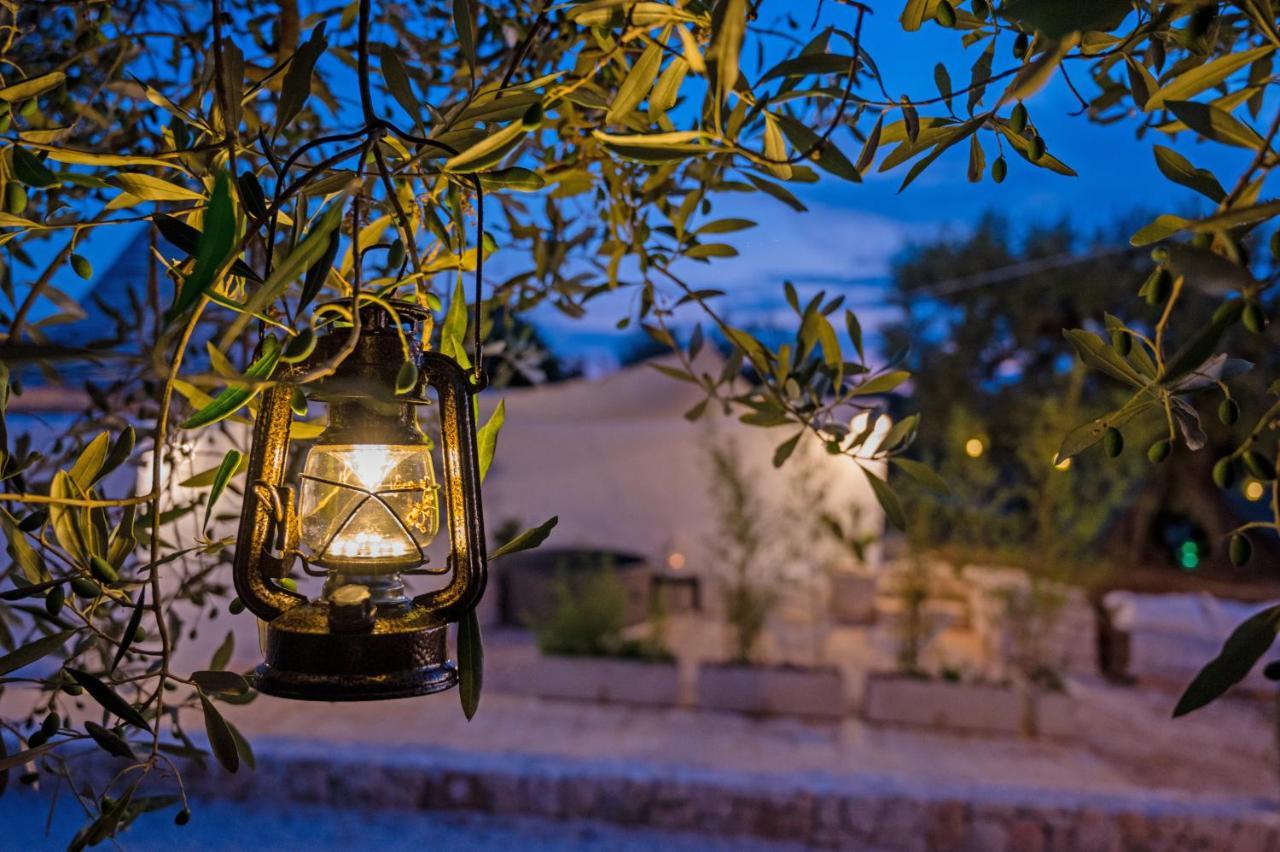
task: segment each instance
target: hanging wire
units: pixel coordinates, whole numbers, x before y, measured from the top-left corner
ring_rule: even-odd
[[[403,139],[418,145],[432,147],[454,157],[460,152],[451,146],[436,140],[408,133],[375,113],[370,83],[369,40],[372,14],[370,0],[360,0],[358,14],[357,69],[361,105],[365,126],[361,131],[369,134],[369,142],[375,146],[380,135],[389,131]],[[481,390],[488,384],[482,364],[481,314],[483,291],[484,234],[484,193],[479,177],[472,174],[467,176],[475,195],[476,221],[475,237],[476,257],[474,280],[474,317],[472,334],[473,392]],[[400,214],[408,242],[412,240],[409,223],[394,195],[394,188],[382,157],[375,152],[390,200]]]

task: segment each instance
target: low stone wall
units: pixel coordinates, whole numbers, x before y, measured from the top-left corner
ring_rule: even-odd
[[[1246,852],[1280,849],[1280,816],[1260,802],[1157,794],[1122,797],[972,788],[946,789],[881,778],[752,775],[535,757],[339,746],[322,742],[255,740],[258,769],[229,776],[214,767],[184,773],[190,790],[198,795],[254,802],[255,806],[287,808],[290,802],[303,801],[346,808],[477,811],[498,814],[589,820],[711,833],[720,836],[748,835],[830,847],[909,852],[940,850],[1086,850],[1092,852],[1143,850],[1228,850]]]

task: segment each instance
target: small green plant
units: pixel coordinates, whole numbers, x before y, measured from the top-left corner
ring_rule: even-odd
[[[819,528],[849,554],[858,566],[865,566],[868,548],[880,538],[874,533],[861,531],[863,508],[855,503],[848,508],[847,517],[843,521],[832,512],[822,512],[819,518]]]
[[[746,666],[754,661],[759,639],[763,632],[773,599],[772,594],[748,582],[731,583],[726,591],[726,616],[733,629],[732,662]]]
[[[1065,688],[1060,659],[1055,658],[1051,638],[1067,601],[1067,588],[1033,573],[1028,576],[1028,586],[1024,589],[1010,589],[999,593],[1011,631],[1011,662],[1019,674],[1037,688],[1052,692],[1063,692]]]
[[[926,625],[924,607],[930,595],[929,567],[924,558],[914,551],[906,563],[906,568],[901,577],[898,592],[902,607],[901,616],[898,622],[898,633],[897,662],[902,673],[919,677],[924,674],[920,658],[925,641]]]
[[[763,507],[744,469],[736,444],[731,440],[711,441],[710,448],[712,494],[717,511],[717,543],[727,569],[724,588],[725,614],[732,631],[731,662],[745,665],[754,661],[769,612],[776,600],[776,593],[761,575],[760,563],[765,541]]]
[[[550,618],[534,627],[539,649],[546,654],[577,656],[608,656],[650,660],[665,660],[673,658],[663,639],[661,610],[651,612],[648,636],[638,639],[625,637],[626,619],[626,590],[616,573],[611,560],[605,559],[597,571],[578,574],[571,580],[566,566],[559,567],[555,590],[558,601]]]

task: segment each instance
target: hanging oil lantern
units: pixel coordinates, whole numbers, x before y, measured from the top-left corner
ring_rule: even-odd
[[[448,689],[458,681],[446,649],[447,626],[477,605],[486,584],[486,564],[473,395],[477,387],[456,360],[417,346],[428,313],[406,302],[362,306],[356,327],[330,328],[303,362],[291,365],[263,395],[254,428],[234,564],[234,588],[247,609],[266,622],[265,661],[256,672],[255,687],[268,695],[311,700],[369,700],[415,696]],[[329,407],[329,424],[307,452],[295,485],[289,483],[293,380],[322,365],[338,363],[331,374],[305,388]],[[436,480],[432,445],[417,422],[432,390],[438,403],[440,480]],[[325,581],[319,597],[310,600],[286,580],[294,564]],[[410,598],[405,592],[405,575],[447,575],[442,588]],[[441,511],[451,550],[443,565],[430,565],[427,552],[441,525]],[[416,366],[417,380],[412,388],[394,387],[407,357]]]

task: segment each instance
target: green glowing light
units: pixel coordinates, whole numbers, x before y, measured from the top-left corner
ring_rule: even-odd
[[[1191,571],[1197,569],[1200,563],[1200,549],[1198,543],[1192,540],[1187,540],[1182,543],[1178,549],[1178,557],[1179,563],[1184,570]]]

